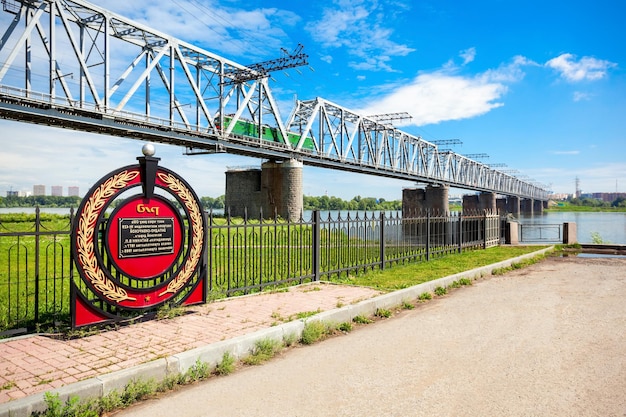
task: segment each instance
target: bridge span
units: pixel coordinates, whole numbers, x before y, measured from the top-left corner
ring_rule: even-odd
[[[535,201],[546,201],[549,193],[541,187],[454,152],[440,150],[437,145],[319,97],[298,102],[285,123],[268,84],[268,74],[232,61],[82,0],[2,0],[3,13],[0,43],[0,118],[181,146],[191,155],[224,152],[279,161],[296,160],[306,165],[380,176],[446,187],[452,187]]]

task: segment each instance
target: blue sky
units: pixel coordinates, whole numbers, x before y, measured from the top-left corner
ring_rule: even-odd
[[[458,139],[463,142],[452,149],[461,154],[489,154],[482,162],[507,165],[506,170],[514,170],[558,193],[574,193],[577,176],[583,192],[626,192],[626,30],[623,25],[626,3],[617,0],[527,1],[480,0],[472,1],[346,0],[315,2],[293,1],[197,0],[147,1],[107,0],[105,8],[245,65],[279,57],[281,48],[292,50],[302,42],[311,66],[274,74],[270,85],[285,120],[292,109],[294,97],[305,100],[321,97],[364,114],[407,112],[414,118],[400,128],[430,141]],[[32,184],[58,185],[79,187],[83,195],[96,180],[117,167],[134,163],[142,142],[0,120],[3,142],[0,154],[0,196],[10,189],[32,191]],[[183,175],[201,197],[223,195],[226,167],[259,165],[263,161],[230,155],[184,157],[182,148],[157,144],[161,164]],[[400,200],[403,187],[413,187],[413,183],[304,167],[304,191],[306,195],[334,195],[348,200],[357,195]],[[0,32],[4,32],[11,16],[0,11]]]

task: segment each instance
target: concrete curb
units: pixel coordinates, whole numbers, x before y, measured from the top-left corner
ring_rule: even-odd
[[[198,362],[205,362],[212,368],[221,363],[224,353],[228,352],[236,359],[240,359],[248,355],[259,340],[269,339],[281,341],[288,337],[300,338],[306,321],[319,321],[339,323],[351,322],[354,317],[361,315],[366,317],[371,316],[379,309],[390,309],[400,305],[405,301],[417,299],[423,292],[433,292],[439,286],[446,287],[463,278],[475,279],[492,274],[493,270],[509,267],[513,264],[553,251],[551,247],[486,266],[474,269],[385,294],[351,305],[319,313],[307,319],[293,321],[191,350],[126,369],[99,376],[64,386],[49,392],[58,394],[63,405],[70,397],[78,397],[84,400],[105,396],[115,390],[121,391],[133,380],[153,380],[160,381],[173,374],[184,373]],[[6,403],[0,405],[0,417],[29,417],[36,412],[46,411],[45,393],[38,393],[33,395]]]

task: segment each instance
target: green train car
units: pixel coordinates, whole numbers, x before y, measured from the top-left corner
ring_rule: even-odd
[[[260,138],[269,142],[286,143],[279,129],[265,125],[261,126],[261,134],[259,135],[258,125],[250,121],[239,119],[232,130],[232,134],[257,138]],[[297,146],[301,135],[295,133],[287,132],[287,139],[292,146]],[[315,149],[314,142],[310,136],[305,138],[305,140],[302,149],[311,151]],[[225,130],[229,127],[232,120],[232,116],[224,116]],[[219,120],[216,118],[216,126],[219,130]]]

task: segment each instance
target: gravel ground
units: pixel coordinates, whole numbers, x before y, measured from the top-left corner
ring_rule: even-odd
[[[358,328],[348,335],[332,338],[313,346],[290,349],[262,366],[244,368],[229,376],[214,378],[120,412],[122,416],[417,416],[626,416],[626,258],[550,258],[528,268],[481,280],[388,319]]]

